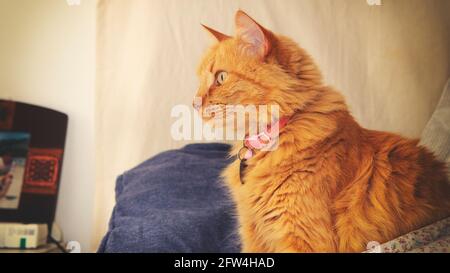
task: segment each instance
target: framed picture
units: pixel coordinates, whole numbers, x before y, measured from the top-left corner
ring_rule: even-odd
[[[25,171],[30,139],[30,134],[22,132],[0,132],[0,209],[18,209],[21,195]]]
[[[68,119],[66,114],[47,108],[19,102],[0,100],[0,222],[43,223],[52,223],[55,216],[58,193],[62,167]]]

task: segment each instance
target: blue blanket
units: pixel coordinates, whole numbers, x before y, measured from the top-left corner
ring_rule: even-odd
[[[229,162],[227,155],[230,146],[223,144],[191,144],[181,149],[164,152],[146,161],[132,170],[126,172],[117,179],[116,190],[116,203],[109,225],[109,230],[103,239],[98,252],[233,252],[239,252],[240,248],[235,219],[235,209],[226,187],[219,177],[220,173]]]

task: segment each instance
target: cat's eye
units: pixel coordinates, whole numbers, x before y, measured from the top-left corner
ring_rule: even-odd
[[[222,85],[226,79],[228,75],[228,73],[224,71],[219,71],[216,75],[216,85]]]

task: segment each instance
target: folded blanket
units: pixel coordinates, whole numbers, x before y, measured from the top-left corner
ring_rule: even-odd
[[[239,252],[240,248],[234,212],[234,206],[229,198],[227,189],[219,178],[220,171],[228,164],[227,155],[230,146],[223,144],[192,144],[178,150],[167,151],[156,156],[120,176],[117,181],[116,188],[116,204],[110,222],[109,230],[103,239],[98,252]]]

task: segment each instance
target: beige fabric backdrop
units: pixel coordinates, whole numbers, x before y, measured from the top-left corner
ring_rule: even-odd
[[[235,11],[240,7],[269,29],[292,37],[312,54],[322,69],[327,82],[341,90],[358,121],[366,127],[394,131],[413,137],[418,137],[436,105],[444,85],[450,73],[450,33],[449,28],[450,0],[382,0],[382,6],[369,6],[365,0],[276,0],[260,1],[162,0],[156,1],[132,0],[100,0],[98,4],[97,92],[96,97],[96,152],[97,156],[96,225],[95,239],[97,243],[105,232],[114,202],[114,188],[116,176],[156,153],[186,144],[174,141],[170,136],[170,126],[174,119],[170,117],[170,109],[177,104],[189,104],[197,87],[195,70],[201,54],[210,41],[200,26],[200,22],[227,33],[233,33],[233,19]]]

